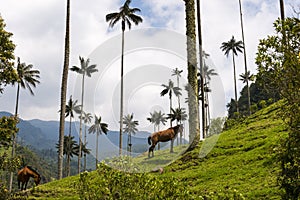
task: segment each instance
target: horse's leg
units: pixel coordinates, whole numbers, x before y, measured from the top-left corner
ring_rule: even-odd
[[[26,190],[28,181],[26,181],[24,185],[24,190]]]
[[[174,139],[175,138],[171,139],[171,144],[170,153],[174,153],[173,149]]]

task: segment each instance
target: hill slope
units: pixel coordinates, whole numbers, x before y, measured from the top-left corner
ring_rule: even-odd
[[[103,166],[96,171],[81,176],[81,182],[79,182],[79,176],[70,177],[62,180],[53,182],[37,187],[33,194],[34,198],[40,198],[67,199],[78,198],[81,190],[87,191],[83,195],[88,195],[97,194],[100,199],[104,194],[112,198],[117,194],[124,198],[127,194],[133,199],[138,199],[139,195],[147,196],[151,199],[167,197],[171,195],[175,198],[179,198],[183,196],[187,199],[201,199],[201,196],[209,195],[236,198],[243,196],[247,199],[280,199],[280,191],[276,184],[277,174],[279,167],[275,157],[277,148],[281,138],[286,136],[286,131],[282,122],[278,114],[278,108],[279,104],[275,104],[254,114],[221,134],[207,139],[199,145],[200,147],[191,152],[189,152],[174,162],[164,168],[164,173],[160,175],[151,173],[133,174],[129,174],[107,169]],[[152,163],[157,159],[163,159],[165,155],[170,153],[167,149],[163,152],[157,153],[156,157],[149,159],[144,154],[144,158],[136,158],[130,165],[136,167],[140,164],[136,162]],[[79,190],[73,185],[82,185],[84,182],[88,188]],[[156,195],[155,190],[160,192]],[[87,176],[89,179],[82,179]]]

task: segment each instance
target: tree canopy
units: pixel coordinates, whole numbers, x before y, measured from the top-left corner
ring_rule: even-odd
[[[5,30],[6,25],[3,18],[0,15],[0,93],[3,93],[4,86],[11,83],[17,79],[17,75],[16,72],[13,67],[14,63],[13,61],[15,57],[14,55],[15,45],[11,39],[11,38],[13,34]]]

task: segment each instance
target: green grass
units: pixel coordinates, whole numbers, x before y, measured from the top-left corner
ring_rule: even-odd
[[[280,190],[277,185],[277,175],[279,171],[279,164],[276,160],[276,154],[281,138],[286,137],[287,133],[278,112],[278,108],[280,104],[277,103],[252,115],[221,134],[208,138],[203,142],[201,142],[198,148],[181,156],[180,153],[184,151],[186,147],[175,147],[175,154],[170,154],[169,150],[155,151],[155,157],[148,159],[147,153],[133,159],[130,164],[129,169],[138,168],[139,172],[144,171],[148,172],[159,166],[164,168],[164,174],[152,173],[142,173],[146,176],[141,176],[145,182],[153,176],[153,184],[163,184],[163,180],[176,180],[185,187],[180,189],[182,192],[187,191],[197,197],[214,192],[221,193],[228,190],[240,193],[247,199],[280,199]],[[79,176],[73,176],[56,181],[41,185],[31,191],[30,199],[79,199],[79,189],[78,191]],[[113,175],[108,175],[104,173],[111,173],[104,170],[102,175],[95,171],[88,174],[89,180],[89,187],[95,191],[102,190],[104,186],[107,182],[112,183],[118,181],[116,177],[120,177],[120,180],[126,181],[122,175],[129,177],[125,187],[138,181],[133,178],[134,174],[129,174],[121,173]],[[128,166],[128,163],[124,165],[125,161],[120,167]],[[139,194],[147,193],[146,189]]]

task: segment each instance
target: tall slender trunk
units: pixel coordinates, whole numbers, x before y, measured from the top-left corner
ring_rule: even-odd
[[[201,77],[200,82],[201,80],[201,91],[202,97],[201,102],[202,120],[202,129],[203,139],[205,138],[207,134],[206,131],[207,122],[206,121],[205,107],[204,82],[204,74],[203,55],[203,48],[202,39],[201,20],[201,15],[200,4],[200,0],[197,0],[197,15],[198,29],[198,33],[199,51],[200,71]]]
[[[237,91],[236,76],[236,72],[235,59],[234,54],[232,51],[233,63],[234,77],[234,82],[235,96],[236,110],[236,112],[239,112],[239,109],[237,97]]]
[[[188,100],[189,118],[189,137],[190,145],[187,151],[194,149],[200,141],[199,122],[199,116],[198,95],[198,91],[197,68],[196,44],[196,39],[195,8],[195,4],[194,0],[185,0],[186,24],[187,46],[187,54],[188,76],[188,81],[189,85],[188,96],[189,102]]]
[[[86,140],[87,142],[86,130],[87,126],[86,128],[86,124],[85,123],[84,137],[84,142],[85,148],[87,143]],[[86,154],[84,151],[84,171],[86,171]]]
[[[285,18],[284,5],[284,0],[279,0],[280,6],[280,13],[281,19],[283,22]]]
[[[78,173],[82,172],[81,171],[81,159],[82,143],[82,118],[84,102],[84,86],[85,76],[85,72],[83,72],[82,83],[82,87],[81,102],[81,106],[80,119],[79,136],[79,146],[78,163]]]
[[[241,0],[239,0],[240,17],[241,27],[242,34],[242,38],[244,49],[244,57],[245,71],[245,75],[247,76],[248,72],[247,65],[246,48],[244,36],[244,29],[243,22],[242,9]],[[247,94],[248,100],[248,112],[250,116],[251,114],[251,102],[249,83],[249,78],[250,77],[246,77]]]
[[[70,156],[68,153],[67,158],[67,176],[70,176]],[[69,139],[71,139],[71,130],[72,118],[70,113],[69,128]],[[70,146],[68,146],[68,149],[70,149]],[[70,145],[70,143],[67,144]]]
[[[65,46],[64,65],[63,70],[61,86],[61,98],[60,107],[61,113],[60,111],[59,130],[59,143],[57,169],[58,173],[57,178],[60,179],[62,178],[63,164],[63,158],[64,138],[65,119],[66,105],[66,98],[68,82],[69,61],[70,57],[70,0],[67,0],[67,6],[66,23],[66,27]]]
[[[16,119],[18,117],[18,113],[19,97],[20,89],[20,85],[18,82],[17,89],[16,100],[15,115]],[[12,136],[12,151],[11,153],[12,159],[15,155],[16,143],[17,137],[17,132],[15,136]],[[12,189],[13,177],[14,173],[12,172],[10,173],[9,186],[9,190],[11,193]]]
[[[96,168],[97,170],[98,158],[98,144],[99,146],[98,141],[98,135],[99,135],[97,131],[96,133]]]
[[[121,57],[121,83],[120,100],[120,121],[119,138],[119,154],[121,157],[122,153],[122,142],[123,124],[123,95],[124,91],[123,85],[124,65],[124,37],[125,27],[125,23],[126,22],[122,21],[122,36]]]

